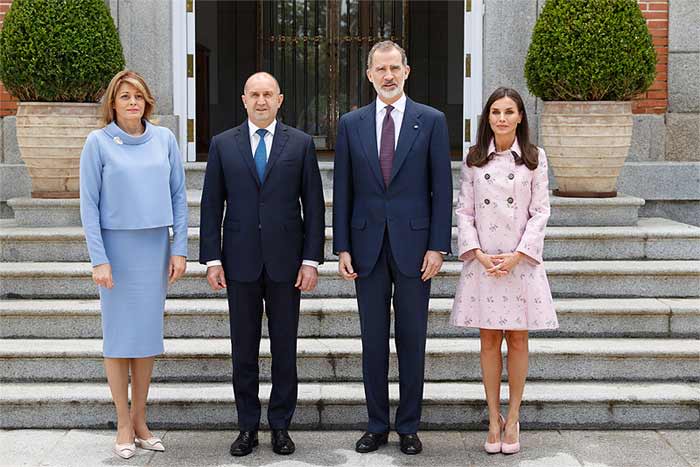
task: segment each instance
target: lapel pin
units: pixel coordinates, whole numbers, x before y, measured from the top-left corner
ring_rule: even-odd
[[[415,129],[418,129],[419,128],[418,124],[416,124],[412,127]]]
[[[114,142],[119,145],[123,144],[122,139],[117,136],[116,135],[113,139]]]

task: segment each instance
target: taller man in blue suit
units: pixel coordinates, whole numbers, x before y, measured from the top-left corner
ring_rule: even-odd
[[[272,434],[272,447],[277,454],[291,454],[296,448],[287,431],[296,406],[297,393],[296,344],[301,291],[313,291],[317,282],[317,265],[323,261],[324,227],[324,202],[321,178],[312,137],[275,119],[283,100],[277,80],[268,73],[256,73],[247,80],[242,98],[248,114],[247,122],[214,137],[211,142],[202,195],[200,238],[200,262],[207,265],[207,280],[214,291],[227,287],[233,360],[233,382],[240,433],[229,450],[233,456],[247,456],[258,443],[257,433],[260,417],[258,352],[260,343],[263,306],[267,315],[272,361],[272,388],[267,415]],[[221,235],[224,206],[223,245]]]
[[[392,41],[384,41],[373,46],[368,56],[367,75],[378,95],[376,101],[367,106],[343,115],[339,120],[334,169],[333,226],[334,252],[339,255],[339,272],[346,280],[355,280],[362,335],[364,384],[369,418],[367,431],[356,444],[356,452],[371,452],[386,443],[390,424],[388,381],[390,313],[393,285],[393,301],[395,316],[395,340],[399,362],[400,398],[394,427],[400,436],[400,450],[406,454],[418,454],[423,449],[417,434],[420,425],[430,281],[441,269],[444,254],[450,251],[451,235],[452,183],[447,124],[443,113],[408,99],[402,90],[409,73],[405,51]]]

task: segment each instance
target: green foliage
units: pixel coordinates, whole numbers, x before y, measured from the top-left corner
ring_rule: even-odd
[[[76,102],[98,102],[112,77],[125,66],[121,44],[108,8],[103,0],[14,0],[4,20],[3,28],[0,34],[0,79],[7,90],[21,101]]]
[[[627,100],[648,89],[655,79],[656,56],[651,37],[636,0],[547,0],[535,26],[525,65],[525,75],[530,92],[544,100],[581,101],[607,100],[612,101]]]

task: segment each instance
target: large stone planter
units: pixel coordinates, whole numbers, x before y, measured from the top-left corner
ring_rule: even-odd
[[[572,197],[615,197],[617,193],[616,182],[627,156],[631,141],[633,121],[630,102],[573,102],[545,101],[540,123],[540,143],[544,147],[558,186],[554,195]]]
[[[18,147],[32,181],[32,198],[79,198],[79,174],[80,156],[86,137],[92,130],[100,128],[99,103],[65,103],[19,102],[16,120]]]

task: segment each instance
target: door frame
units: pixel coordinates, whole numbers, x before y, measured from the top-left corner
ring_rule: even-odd
[[[178,117],[179,123],[178,138],[184,161],[196,162],[196,113],[195,50],[195,0],[172,0],[172,49],[173,71],[173,92],[174,114]],[[463,94],[463,111],[464,155],[476,139],[476,133],[482,105],[482,95],[483,13],[483,0],[464,0],[464,44],[465,68]]]
[[[196,134],[195,130],[196,108],[196,87],[194,69],[195,37],[194,8],[195,0],[172,0],[171,8],[172,30],[173,96],[173,112],[178,118],[178,141],[183,160],[190,162],[196,161]]]
[[[482,109],[483,81],[482,55],[483,51],[483,0],[465,0],[464,27],[464,41],[465,71],[463,91],[463,117],[464,121],[463,128],[464,139],[463,156],[467,153],[470,146],[475,144],[478,123]]]

